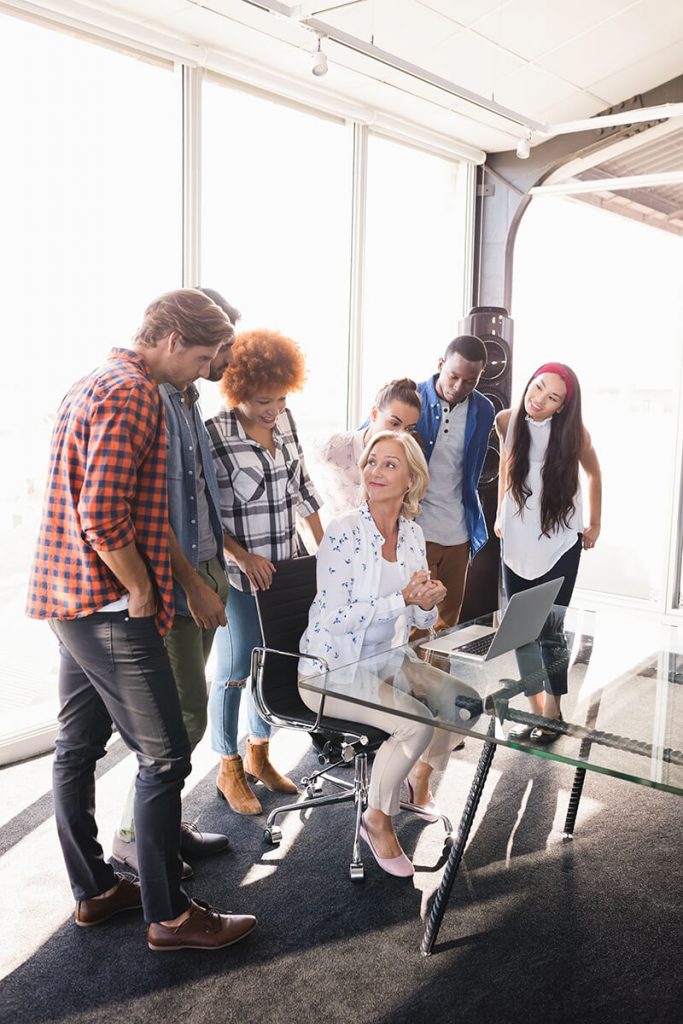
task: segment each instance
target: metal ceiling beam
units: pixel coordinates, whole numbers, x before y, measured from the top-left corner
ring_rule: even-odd
[[[658,187],[669,185],[683,184],[683,170],[677,171],[609,178],[587,181],[573,181],[532,187],[528,193],[533,196],[568,195],[587,193],[612,192],[634,189]]]
[[[681,126],[672,121],[663,121],[651,127],[644,127],[625,136],[620,132],[614,133],[613,139],[605,139],[602,145],[594,147],[569,161],[553,172],[545,179],[544,184],[548,185],[556,182],[573,179],[595,167],[616,160],[620,160],[642,147],[646,147],[680,130]]]
[[[564,134],[572,134],[590,130],[595,130],[639,123],[683,117],[683,102],[679,103],[668,103],[650,107],[637,107],[611,114],[599,115],[584,119],[554,124],[547,124],[539,131],[533,131],[545,136],[554,136]]]

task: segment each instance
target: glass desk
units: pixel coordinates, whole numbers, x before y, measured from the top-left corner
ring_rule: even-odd
[[[457,654],[428,651],[423,640],[301,682],[302,688],[357,704],[391,710],[399,716],[425,721],[484,743],[462,816],[452,842],[444,874],[427,919],[420,952],[431,953],[483,791],[497,745],[572,765],[576,768],[563,835],[567,840],[572,838],[586,771],[592,771],[683,796],[683,633],[675,626],[666,626],[627,614],[555,608],[550,613],[538,641],[489,661],[474,661]],[[525,695],[546,687],[561,689],[564,681],[567,692],[561,697],[562,722],[532,715]],[[438,635],[438,639],[458,633],[458,643],[495,628],[498,612]],[[518,724],[543,727],[558,734],[551,744],[511,738],[510,730]],[[388,682],[421,702],[410,713],[392,706]]]

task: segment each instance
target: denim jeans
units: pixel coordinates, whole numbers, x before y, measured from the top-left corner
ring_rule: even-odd
[[[55,815],[58,833],[75,900],[88,899],[112,887],[116,881],[112,866],[106,862],[98,839],[95,815],[95,765],[104,753],[114,723],[126,745],[136,754],[138,761],[134,808],[143,910],[147,922],[172,919],[185,910],[190,902],[181,887],[182,862],[179,854],[182,786],[190,770],[190,748],[169,660],[153,617],[129,618],[127,611],[99,613],[73,620],[51,620],[51,626],[60,643],[59,693],[60,697],[59,727],[53,771]]]
[[[245,687],[227,684],[241,682],[249,677],[252,648],[263,643],[254,596],[232,587],[226,607],[227,625],[218,629],[215,636],[216,663],[208,706],[212,749],[224,756],[238,754],[238,733],[239,715],[242,693]],[[254,706],[250,691],[247,684],[247,704],[249,735],[253,738],[268,738],[271,733],[270,725],[262,719]]]
[[[172,627],[164,641],[176,684],[184,722],[192,750],[202,738],[206,730],[208,693],[205,667],[212,649],[215,629],[203,629],[197,626],[192,618],[176,613]],[[217,592],[226,601],[229,589],[225,572],[218,558],[198,563],[198,573],[206,584]],[[135,780],[132,778],[118,829],[119,835],[126,841],[135,841],[134,809],[135,795]]]

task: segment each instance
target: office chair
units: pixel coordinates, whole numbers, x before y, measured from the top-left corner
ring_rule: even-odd
[[[278,807],[269,814],[264,831],[264,840],[274,845],[280,843],[282,832],[275,822],[280,815],[291,811],[349,802],[355,805],[355,825],[350,872],[351,881],[364,881],[364,869],[360,853],[360,829],[362,813],[367,805],[368,781],[368,758],[389,735],[377,728],[324,715],[324,703],[317,715],[304,704],[298,692],[298,664],[300,656],[299,643],[308,622],[308,614],[316,592],[316,558],[310,555],[277,563],[270,589],[256,592],[256,602],[264,646],[255,648],[252,653],[250,686],[255,704],[262,717],[272,725],[308,733],[324,767],[301,781],[306,790],[306,799]],[[332,774],[333,770],[351,762],[355,765],[353,783]],[[437,811],[436,816],[442,821],[449,840],[453,829],[450,820]],[[324,780],[343,791],[327,795],[321,795]],[[403,801],[400,808],[420,813],[420,808]]]

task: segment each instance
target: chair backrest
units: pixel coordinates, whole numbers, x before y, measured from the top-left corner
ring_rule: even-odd
[[[309,611],[316,593],[316,557],[310,555],[275,563],[276,570],[269,590],[256,592],[256,600],[264,647],[296,654],[300,648],[300,641],[308,623]],[[297,686],[298,676],[298,659],[286,658],[268,653],[263,678],[263,697],[272,712],[284,718],[297,717],[311,718],[311,714],[300,699]]]
[[[311,555],[275,563],[276,571],[273,575],[270,589],[257,592],[257,603],[263,638],[265,646],[291,652],[298,652],[301,637],[307,627],[310,608],[316,593],[316,557]]]
[[[375,728],[342,719],[323,717],[316,727],[317,717],[302,701],[298,689],[298,658],[279,655],[272,650],[297,654],[300,649],[300,639],[308,624],[309,611],[317,590],[315,555],[275,563],[276,569],[270,589],[255,593],[264,646],[271,649],[262,660],[259,673],[260,697],[268,712],[276,718],[275,724],[309,731],[314,746],[324,753],[325,761],[336,760],[341,756],[342,742],[354,742],[362,737],[363,751],[372,752],[387,738],[387,733]]]

